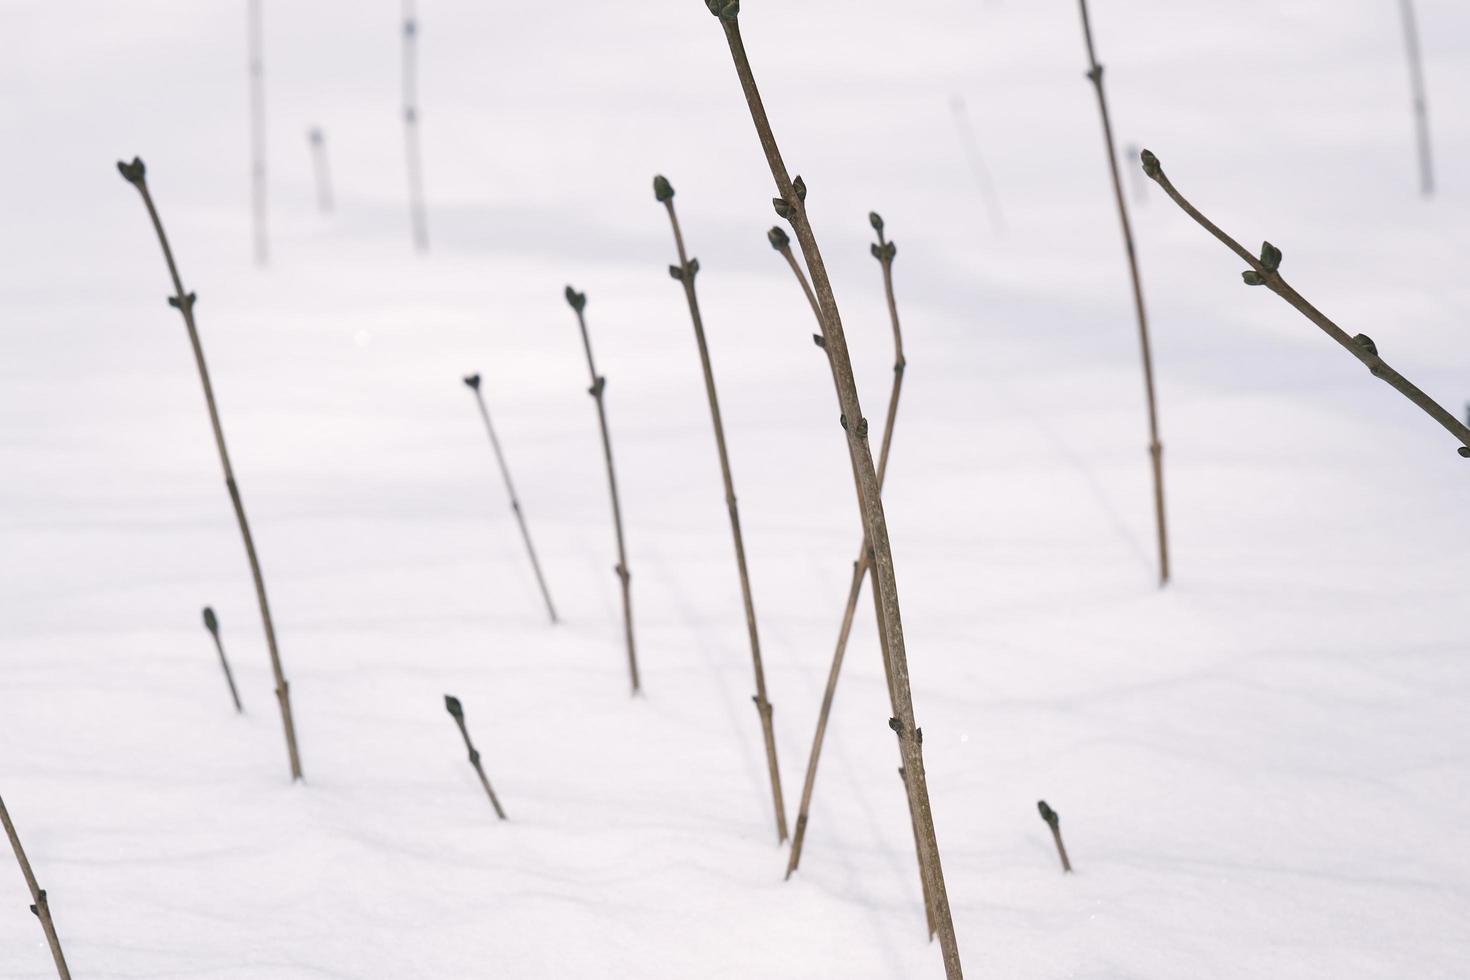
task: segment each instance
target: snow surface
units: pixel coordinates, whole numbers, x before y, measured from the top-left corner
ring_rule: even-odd
[[[773,834],[736,579],[694,346],[651,176],[669,175],[693,255],[730,437],[788,800],[794,805],[859,530],[831,387],[802,298],[765,241],[772,189],[717,26],[697,0],[493,6],[423,0],[421,93],[432,254],[410,251],[399,113],[397,3],[266,4],[272,264],[250,265],[243,4],[9,1],[2,7],[0,219],[0,787],[27,845],[77,977],[925,978],[943,975],[924,923],[874,632],[864,604],[837,700],[803,865],[789,883]],[[1239,263],[1149,187],[1133,207],[1157,356],[1176,583],[1155,589],[1142,395],[1128,288],[1076,12],[1071,2],[746,3],[743,30],[788,163],[805,177],[872,418],[881,418],[892,353],[866,211],[881,210],[892,235],[910,365],[886,496],[937,825],[967,975],[978,978],[1446,978],[1466,976],[1470,944],[1466,464],[1445,434],[1268,292],[1241,286]],[[1094,23],[1120,143],[1152,147],[1182,191],[1249,246],[1269,235],[1296,287],[1455,412],[1468,399],[1470,6],[1419,0],[1441,195],[1418,199],[1401,28],[1391,0],[1094,1]],[[276,614],[308,779],[290,786],[263,640],[187,345],[143,208],[112,162],[141,153],[197,312]],[[628,698],[605,486],[567,283],[586,291],[622,483],[646,697]],[[548,627],[463,374],[479,370],[565,624]],[[20,876],[0,852],[0,978],[46,977],[52,968]],[[963,96],[1005,212],[1006,232],[991,227],[950,108]],[[457,694],[511,821],[496,822],[441,704]],[[324,126],[339,211],[316,215],[306,131]],[[198,610],[216,607],[247,710],[234,715]],[[1078,873],[1064,878],[1034,803],[1055,805]]]

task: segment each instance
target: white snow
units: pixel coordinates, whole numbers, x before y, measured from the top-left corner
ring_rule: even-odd
[[[773,830],[740,603],[698,364],[652,175],[669,175],[693,255],[728,428],[791,817],[860,529],[831,386],[804,301],[765,239],[772,191],[718,26],[697,0],[499,5],[421,2],[422,114],[432,253],[411,253],[399,113],[397,4],[266,4],[272,265],[250,266],[243,4],[12,1],[0,9],[0,177],[0,780],[78,978],[924,978],[944,973],[925,926],[869,604],[864,601],[838,696],[801,870],[788,882]],[[1155,341],[1176,583],[1155,589],[1143,404],[1127,280],[1075,6],[1069,3],[746,1],[743,32],[788,164],[803,177],[876,428],[892,356],[866,212],[887,218],[909,363],[886,499],[938,831],[966,974],[975,978],[1461,978],[1470,949],[1470,787],[1467,466],[1451,438],[1267,291],[1241,286],[1239,263],[1150,187],[1133,211]],[[1153,148],[1182,192],[1251,248],[1269,236],[1293,285],[1457,414],[1468,400],[1470,7],[1419,0],[1441,194],[1419,200],[1398,5],[1388,0],[1168,4],[1095,0],[1092,13],[1119,141]],[[276,616],[308,778],[291,787],[259,621],[184,332],[143,207],[112,165],[140,153],[196,309]],[[586,291],[624,497],[645,698],[628,698],[603,464],[566,282]],[[565,624],[549,628],[463,374],[479,371]],[[0,978],[45,978],[53,970],[19,873],[0,851]],[[1010,227],[991,230],[949,106],[964,96]],[[441,702],[456,693],[511,820],[496,822]],[[323,126],[339,210],[316,215],[306,131]],[[236,717],[198,611],[215,606],[248,713]],[[1036,799],[1055,805],[1078,874],[1062,876]]]

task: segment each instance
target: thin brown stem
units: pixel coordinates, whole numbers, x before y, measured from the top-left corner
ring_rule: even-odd
[[[418,27],[415,12],[414,0],[403,0],[402,96],[405,131],[405,146],[412,234],[416,250],[426,252],[429,246],[423,182],[419,125],[417,47]]]
[[[1042,818],[1049,828],[1053,838],[1064,874],[1072,873],[1073,869],[1061,835],[1059,815],[1044,801],[1038,801],[1038,809]]]
[[[1433,196],[1435,186],[1425,80],[1423,70],[1418,26],[1413,0],[1400,0],[1400,4],[1410,75],[1415,121],[1421,192],[1424,197]]]
[[[731,467],[713,371],[695,287],[699,263],[687,255],[673,200],[674,191],[666,179],[660,177],[655,180],[655,197],[664,203],[670,221],[680,265],[669,269],[683,286],[698,349],[721,471],[751,652],[756,691],[753,698],[760,719],[779,843],[784,842],[788,835],[784,798],[779,770],[771,704],[768,698],[756,617]]]
[[[253,242],[255,263],[265,265],[268,260],[265,107],[263,68],[263,21],[262,0],[249,0],[247,10],[248,78],[249,82]]]
[[[621,584],[624,630],[632,694],[641,691],[634,636],[630,587],[631,572],[628,565],[620,503],[604,401],[606,378],[597,373],[584,314],[586,296],[567,285],[565,292],[566,299],[575,311],[592,382],[588,390],[596,405],[608,479],[618,556],[618,563],[614,570]]]
[[[208,371],[193,312],[196,295],[184,289],[165,233],[147,185],[143,161],[136,158],[130,163],[118,162],[119,171],[140,193],[162,249],[175,292],[168,302],[180,311],[184,321],[200,378],[213,433],[227,488],[247,555],[270,656],[288,752],[292,781],[303,779],[289,695],[289,686],[284,675],[259,560],[227,449]]]
[[[467,749],[469,761],[476,773],[498,818],[505,821],[507,817],[484,771],[480,754],[471,741],[464,719],[462,704],[458,699],[450,695],[445,695],[446,709],[454,719]]]
[[[40,921],[61,980],[70,980],[70,975],[57,934],[45,890],[40,888],[21,843],[17,832],[2,798],[0,798],[0,822],[3,826],[33,900],[30,910]]]
[[[871,568],[871,549],[865,533],[850,585],[809,756],[786,875],[788,880],[799,864],[809,821],[811,800],[833,700],[863,583]],[[896,245],[884,239],[882,219],[874,212],[869,218],[880,240],[870,249],[881,265],[894,345],[893,378],[877,467],[877,476],[880,489],[885,479],[906,363],[901,330],[893,289],[892,264],[896,254]],[[875,601],[875,608],[891,706],[897,716],[896,696],[891,683],[890,656],[882,623],[882,605]],[[784,234],[775,228],[769,238],[787,260],[804,292],[810,295],[810,287],[786,244]],[[922,856],[920,866],[929,935],[934,936],[935,923],[927,876],[922,874]],[[918,849],[918,829],[915,823],[915,842]]]
[[[206,606],[203,611],[203,621],[212,638],[217,651],[220,663],[234,704],[238,713],[243,713],[243,708],[230,667],[223,648],[217,618],[212,608]]]
[[[874,581],[884,611],[882,627],[888,640],[890,671],[898,713],[888,722],[898,738],[910,808],[919,829],[922,863],[929,880],[947,978],[955,980],[963,975],[944,881],[922,757],[922,734],[915,721],[893,559],[878,481],[840,316],[825,266],[804,206],[805,188],[792,180],[781,157],[746,55],[738,21],[739,0],[707,0],[707,4],[719,17],[746,102],[777,191],[780,208],[789,216],[811,277],[824,329],[824,347],[831,361],[842,424],[855,477],[863,523],[874,551]]]
[[[1146,149],[1142,155],[1143,169],[1186,214],[1249,265],[1244,278],[1249,285],[1263,285],[1279,296],[1361,362],[1373,376],[1387,383],[1442,426],[1462,444],[1457,453],[1470,458],[1470,430],[1467,426],[1392,368],[1378,354],[1376,344],[1365,334],[1351,336],[1303,297],[1282,278],[1278,271],[1282,253],[1269,243],[1263,243],[1261,258],[1257,258],[1207,218],[1180,194],[1165,174],[1157,157]]]
[[[488,412],[482,392],[480,375],[476,374],[464,378],[465,384],[473,390],[510,502],[511,508],[517,521],[539,588],[541,592],[552,624],[558,623],[558,617],[547,586],[509,470]]]
[[[1168,584],[1170,573],[1162,460],[1163,449],[1159,434],[1158,414],[1148,326],[1134,241],[1117,161],[1117,155],[1103,83],[1103,68],[1096,59],[1086,0],[1079,0],[1084,35],[1090,67],[1087,75],[1095,88],[1102,125],[1107,157],[1127,258],[1138,327],[1149,429],[1149,451],[1153,481],[1153,495],[1158,551],[1160,587]]]

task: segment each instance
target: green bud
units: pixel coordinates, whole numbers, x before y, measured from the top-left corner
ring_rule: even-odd
[[[1354,342],[1371,354],[1376,356],[1378,352],[1376,345],[1370,337],[1365,334],[1359,334],[1353,337]]]
[[[1259,286],[1263,285],[1265,280],[1260,274],[1253,270],[1248,270],[1242,273],[1242,277],[1245,284],[1249,286]]]
[[[1038,810],[1042,818],[1048,825],[1054,829],[1059,825],[1059,815],[1044,801],[1038,801]]]
[[[884,221],[878,213],[871,211],[868,217],[870,224],[875,231],[881,234],[884,228]]]
[[[480,386],[481,378],[479,374],[472,374],[463,378],[463,383],[472,389],[478,390]]]
[[[773,248],[778,251],[783,251],[789,247],[790,240],[784,230],[777,226],[773,226],[767,233],[768,240]]]
[[[142,160],[135,156],[131,162],[117,161],[117,168],[124,179],[133,184],[140,187],[144,185],[146,169]]]
[[[210,633],[218,633],[218,621],[215,613],[212,607],[205,606],[203,610],[203,621],[206,628]]]
[[[654,176],[653,183],[654,192],[657,201],[661,203],[666,202],[674,196],[674,191],[669,181],[662,175]]]
[[[450,715],[458,719],[462,719],[463,715],[462,705],[456,697],[449,695],[445,695],[444,699],[446,709]]]
[[[806,186],[801,176],[797,175],[793,182],[793,187],[799,201],[805,202],[807,194]]]
[[[776,214],[783,219],[790,220],[794,210],[781,198],[773,198],[772,203]]]
[[[1277,248],[1268,242],[1263,242],[1260,254],[1260,263],[1269,271],[1275,272],[1279,267],[1282,260],[1282,252]]]
[[[1140,153],[1140,158],[1145,174],[1151,178],[1156,179],[1161,176],[1162,172],[1160,163],[1156,155],[1150,150],[1145,149]]]
[[[565,289],[564,293],[566,300],[573,309],[579,313],[584,309],[586,302],[586,297],[585,293],[578,293],[572,286],[568,285]]]

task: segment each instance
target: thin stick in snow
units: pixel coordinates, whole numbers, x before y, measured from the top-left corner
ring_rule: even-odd
[[[1051,831],[1064,873],[1071,873],[1073,869],[1061,836],[1059,815],[1044,800],[1037,803],[1040,815]]]
[[[621,584],[624,630],[632,694],[636,695],[640,689],[632,616],[630,585],[631,573],[628,565],[620,504],[604,402],[606,378],[597,373],[584,314],[586,295],[577,291],[569,285],[565,289],[565,298],[576,314],[587,363],[592,382],[588,390],[596,405],[608,479],[618,556],[618,563],[614,570]]]
[[[464,383],[473,391],[491,443],[510,501],[511,507],[516,519],[531,562],[532,567],[552,624],[557,624],[558,618],[533,545],[525,518],[500,445],[489,415],[481,389],[481,378],[479,373],[464,377]]]
[[[773,201],[779,217],[790,220],[808,267],[823,329],[823,346],[828,355],[841,414],[840,422],[849,452],[863,524],[874,551],[874,583],[883,611],[881,627],[886,634],[890,659],[888,667],[898,712],[889,723],[898,738],[911,812],[919,831],[921,862],[929,883],[947,979],[956,980],[963,975],[941,864],[922,757],[922,733],[915,721],[892,552],[873,457],[867,436],[868,424],[862,413],[845,336],[828,275],[805,208],[806,189],[800,178],[792,179],[781,156],[755,82],[739,27],[739,0],[706,0],[707,9],[718,18],[778,195]]]
[[[118,162],[117,167],[122,176],[139,191],[161,246],[175,293],[167,302],[179,310],[183,318],[201,381],[215,442],[225,477],[226,485],[245,547],[268,646],[287,746],[292,781],[303,779],[289,695],[289,686],[284,676],[260,565],[238,487],[233,473],[193,312],[196,295],[184,289],[167,239],[147,185],[144,162],[135,157],[131,163]]]
[[[61,980],[70,980],[70,975],[53,922],[46,891],[39,886],[20,841],[16,830],[2,798],[0,798],[0,819],[31,894],[33,902],[29,909],[40,921]]]
[[[402,95],[405,130],[405,147],[412,233],[416,249],[423,252],[428,250],[428,235],[424,196],[419,128],[417,48],[418,27],[415,12],[414,0],[404,0],[402,64]]]
[[[1160,587],[1167,585],[1170,576],[1162,461],[1163,448],[1159,436],[1158,414],[1148,328],[1135,247],[1118,167],[1116,151],[1103,84],[1103,68],[1096,60],[1086,0],[1079,0],[1084,36],[1090,65],[1087,76],[1095,88],[1102,124],[1106,153],[1125,245],[1139,334],[1149,431],[1148,451],[1151,459],[1153,483],[1153,497],[1157,537]]]
[[[255,263],[263,265],[268,261],[265,107],[263,68],[263,21],[262,0],[247,0],[248,79],[249,83],[253,239]]]
[[[698,260],[687,256],[673,201],[674,191],[666,177],[654,177],[655,198],[665,206],[670,221],[680,265],[669,267],[670,275],[682,284],[690,314],[701,364],[722,476],[751,651],[756,689],[753,698],[761,723],[779,842],[787,840],[787,823],[777,757],[771,705],[768,699],[752,594],[731,468],[713,372],[695,288],[695,278],[699,269]]]
[[[1383,361],[1374,342],[1365,333],[1351,336],[1292,288],[1279,274],[1282,252],[1269,242],[1263,242],[1259,258],[1253,255],[1207,218],[1179,193],[1163,171],[1159,160],[1151,151],[1144,150],[1142,154],[1143,169],[1186,214],[1250,266],[1242,275],[1246,285],[1264,286],[1284,300],[1361,362],[1373,376],[1385,382],[1408,399],[1460,441],[1459,456],[1470,457],[1470,429],[1445,409]]]
[[[333,211],[334,206],[324,134],[320,127],[313,127],[308,134],[313,164],[318,208],[321,213],[329,213]]]
[[[872,549],[865,533],[853,572],[809,756],[786,874],[788,880],[798,867],[804,845],[816,775],[838,681],[864,580],[872,570]],[[894,339],[894,375],[877,468],[880,490],[885,478],[906,362],[892,284],[892,262],[896,255],[896,244],[884,238],[882,218],[874,212],[868,217],[879,239],[870,249],[883,268],[885,289]],[[766,235],[773,248],[785,258],[803,292],[808,297],[821,329],[821,316],[806,278],[790,249],[789,238],[779,227],[773,227]],[[883,626],[881,603],[875,601],[875,612],[879,625],[878,633],[892,712],[898,714],[891,677],[891,659]],[[931,939],[935,931],[933,906],[920,852],[919,861],[928,929]],[[918,827],[911,814],[916,846],[918,851]],[[819,334],[815,339],[823,346]]]
[[[963,97],[957,94],[952,96],[950,102],[953,115],[969,165],[985,205],[993,231],[1003,234],[1007,227],[992,176],[986,164]]]
[[[218,654],[219,660],[233,701],[238,713],[243,713],[243,707],[222,644],[217,616],[211,607],[206,606],[203,610],[203,621],[206,628],[211,635]]]
[[[462,705],[456,697],[446,694],[444,698],[447,711],[454,719],[466,745],[469,759],[499,819],[506,820],[506,815],[484,772],[480,754],[471,741],[464,720]]]
[[[1434,195],[1434,178],[1425,81],[1422,63],[1419,33],[1413,0],[1400,0],[1400,4],[1411,83],[1419,167],[1421,194],[1426,197]]]

